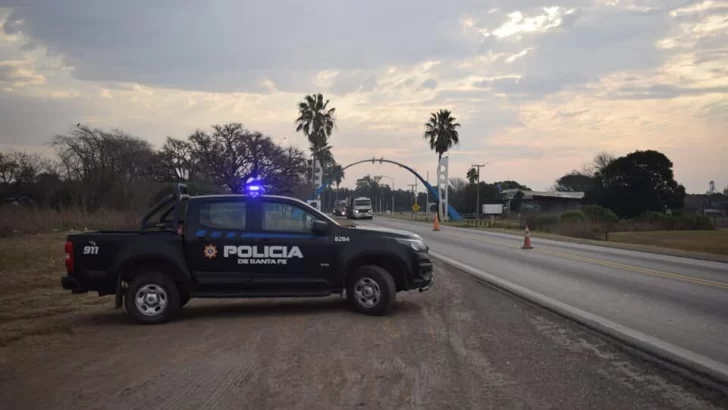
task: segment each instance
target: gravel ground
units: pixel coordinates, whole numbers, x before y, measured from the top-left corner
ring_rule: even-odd
[[[728,408],[728,398],[722,393],[697,387],[678,376],[626,352],[601,337],[559,317],[486,286],[467,275],[436,263],[437,283],[428,293],[399,293],[396,310],[388,317],[369,317],[348,311],[339,298],[229,301],[191,301],[177,322],[159,326],[132,325],[123,312],[110,309],[80,317],[81,324],[75,334],[14,344],[0,349],[0,409],[213,409],[217,408],[364,409],[693,409]]]

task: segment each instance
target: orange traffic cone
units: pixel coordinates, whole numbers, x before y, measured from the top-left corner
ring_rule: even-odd
[[[440,227],[438,215],[436,214],[434,218],[433,227],[433,231],[440,231]]]
[[[522,247],[522,249],[533,249],[530,238],[530,232],[528,226],[526,226],[525,232],[524,243]]]

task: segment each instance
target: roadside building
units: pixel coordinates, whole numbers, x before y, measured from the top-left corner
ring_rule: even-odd
[[[534,191],[518,189],[509,189],[501,191],[501,198],[505,204],[505,209],[511,209],[511,203],[519,192],[523,192],[523,200],[521,208],[521,212],[534,212],[554,214],[560,214],[570,210],[576,210],[581,208],[582,201],[584,197],[584,192],[562,192],[540,191]]]

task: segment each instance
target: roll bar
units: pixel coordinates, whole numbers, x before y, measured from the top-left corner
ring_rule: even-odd
[[[180,183],[174,185],[173,193],[165,197],[148,211],[143,218],[141,224],[141,231],[144,231],[149,228],[165,228],[164,219],[174,210],[174,218],[172,227],[177,228],[180,222],[181,204],[182,200],[189,197],[187,185]],[[150,222],[150,219],[158,212],[166,207],[168,208],[160,216],[158,222]]]

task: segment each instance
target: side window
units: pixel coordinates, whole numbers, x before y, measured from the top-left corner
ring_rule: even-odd
[[[294,232],[309,233],[312,231],[313,221],[316,220],[315,216],[302,208],[289,204],[270,202],[264,202],[262,211],[263,215],[262,222],[262,228],[264,231],[285,232]]]
[[[244,230],[246,226],[246,202],[239,202],[227,201],[225,202],[215,202],[205,203],[201,205],[199,213],[200,224],[205,227],[215,229],[221,229]]]

